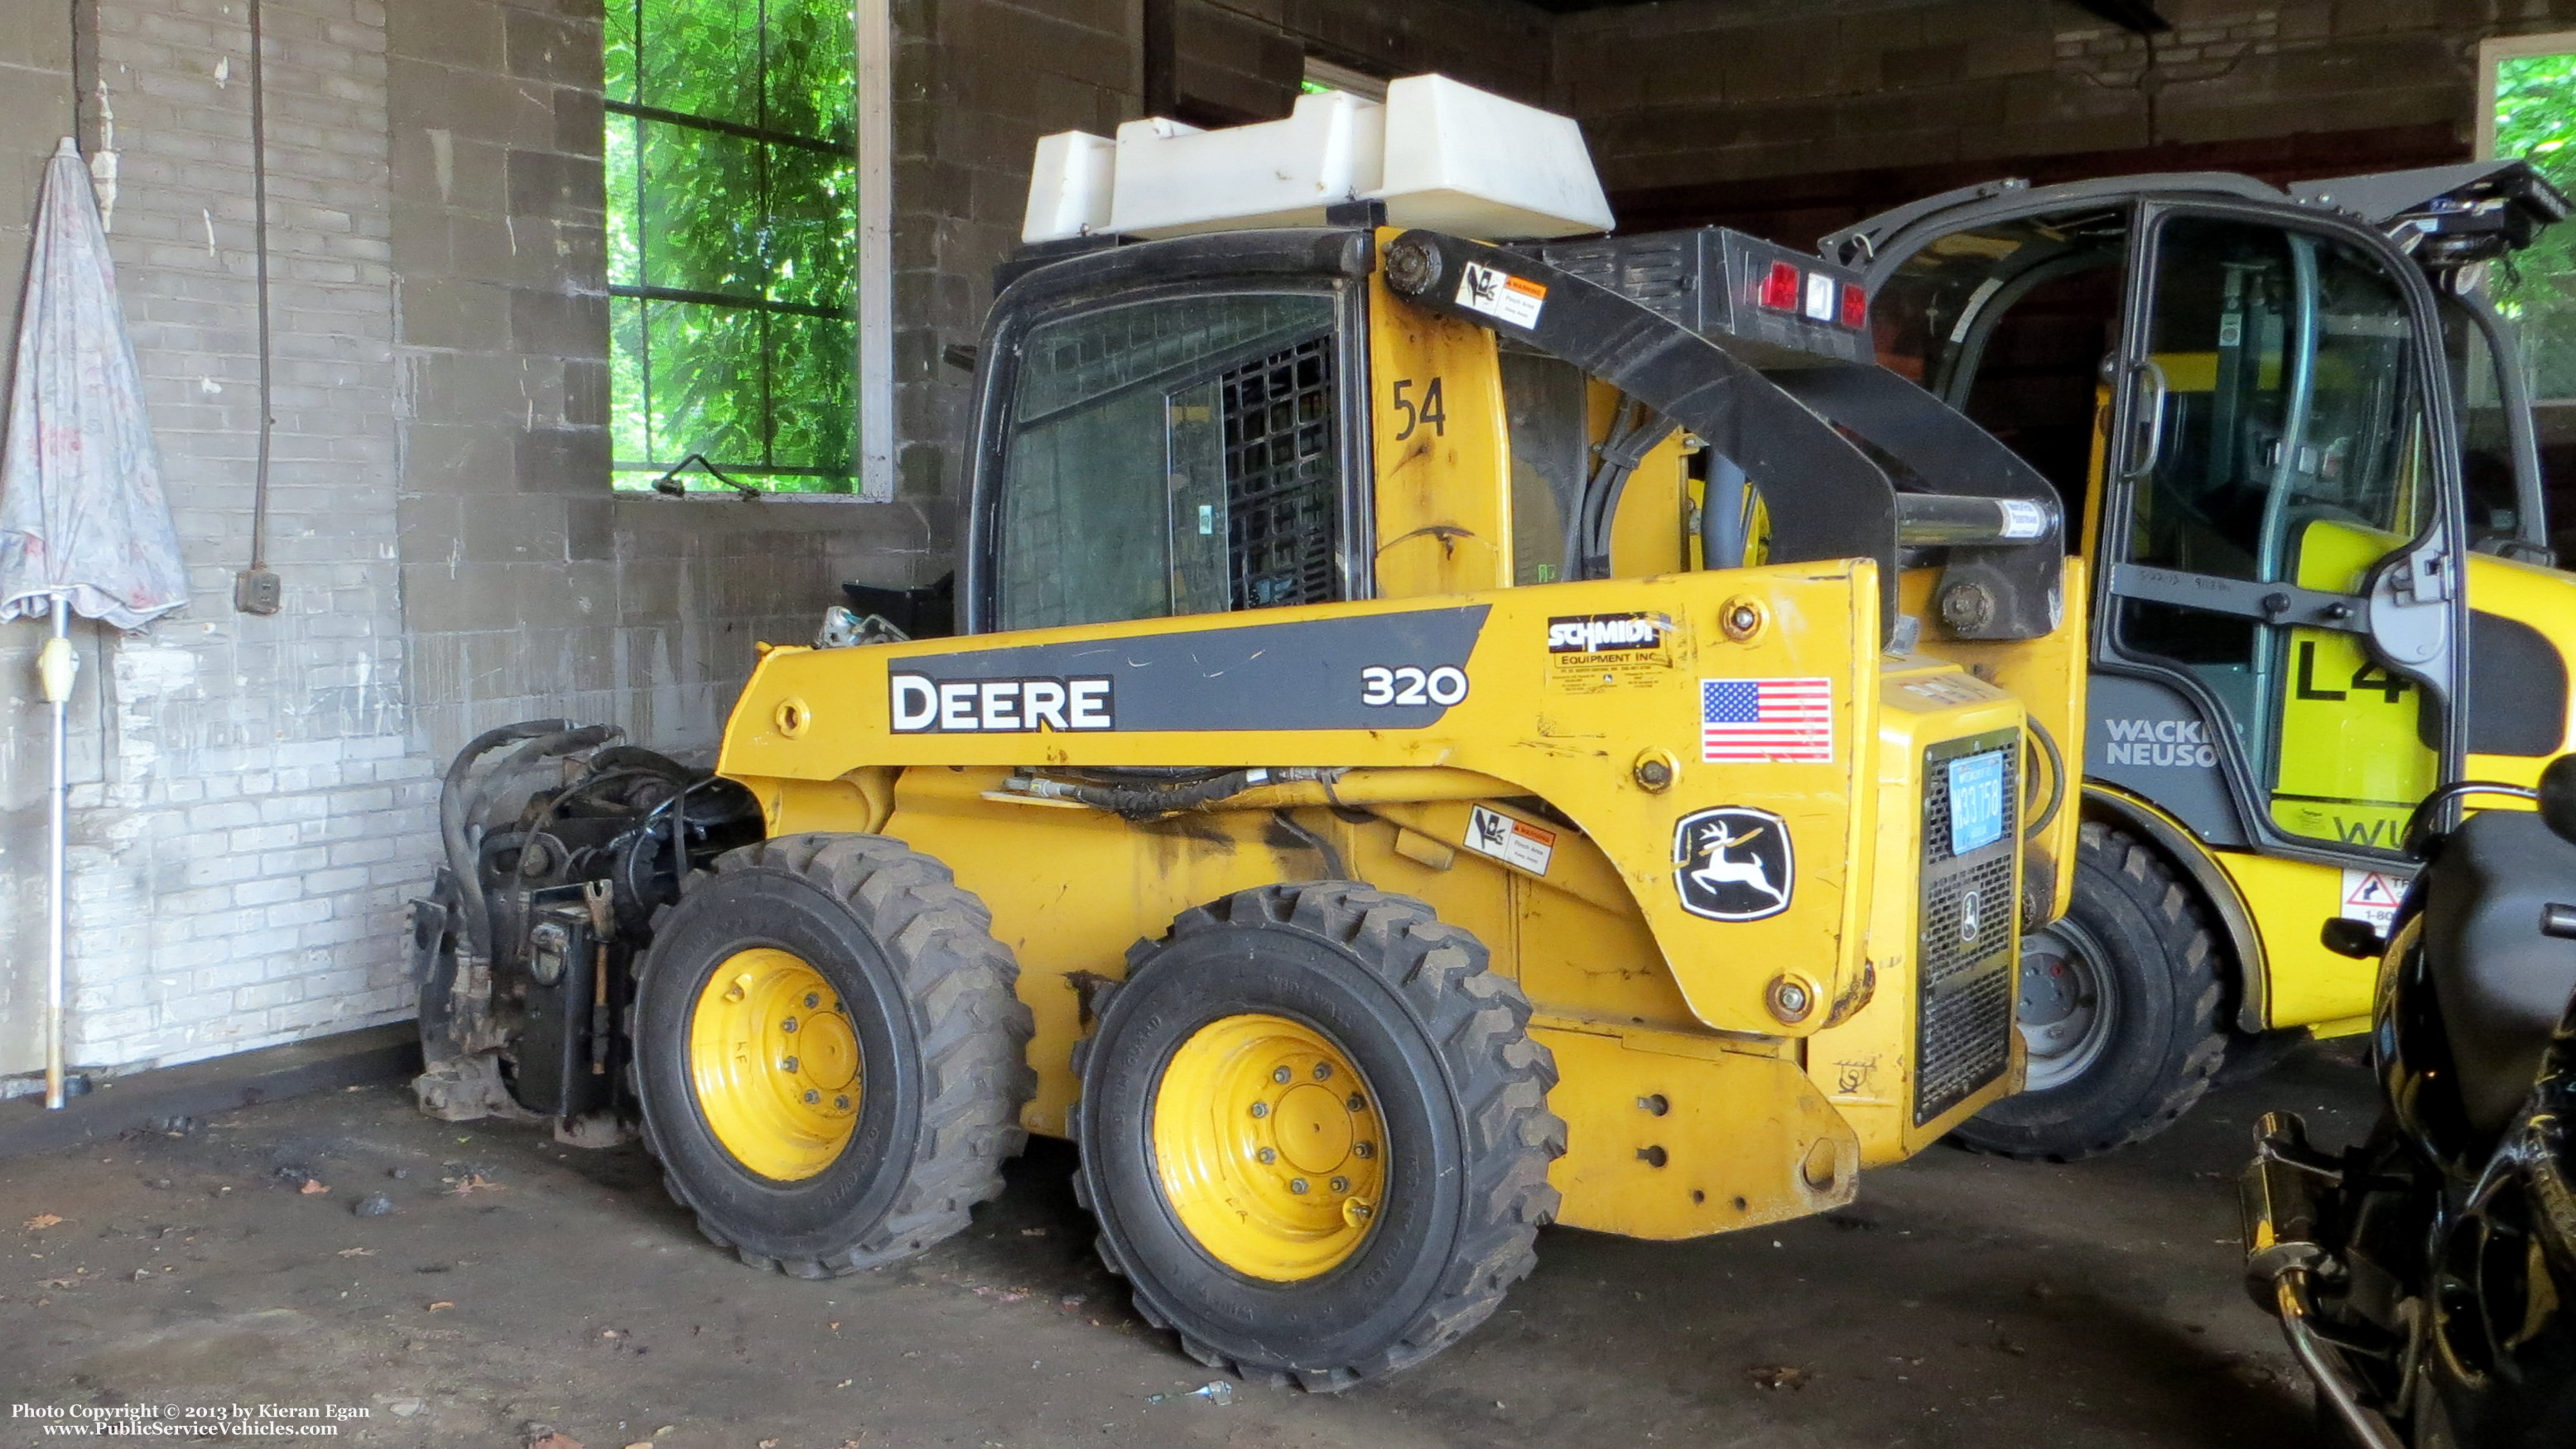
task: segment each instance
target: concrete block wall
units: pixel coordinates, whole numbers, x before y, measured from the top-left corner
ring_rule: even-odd
[[[415,654],[417,736],[442,760],[479,730],[520,719],[560,717],[622,725],[634,741],[687,754],[711,750],[758,641],[805,642],[845,581],[920,582],[946,537],[946,511],[921,501],[670,499],[609,493],[600,0],[404,0],[389,8],[391,176],[403,595]]]
[[[900,497],[919,501],[931,523],[922,574],[943,572],[958,540],[964,440],[971,434],[971,378],[942,360],[944,349],[974,342],[991,298],[990,273],[1017,245],[1033,148],[1039,136],[1071,128],[1106,135],[1143,112],[1142,8],[1136,0],[893,0],[898,52],[895,78],[895,295]],[[1412,0],[1399,6],[1360,0],[1175,0],[1175,80],[1180,112],[1211,124],[1276,118],[1292,106],[1308,53],[1383,76],[1437,71],[1535,103],[1546,99],[1551,63],[1549,14],[1517,0]]]
[[[2010,171],[2052,179],[2049,157],[2070,158],[2066,174],[2214,167],[2285,178],[2464,159],[2474,139],[2477,42],[2483,37],[2576,27],[2576,4],[2565,0],[2456,0],[2434,5],[2366,0],[2162,0],[2174,30],[2149,42],[2059,0],[1671,0],[1651,6],[1568,14],[1555,27],[1554,103],[1582,118],[1622,218],[1654,225],[1713,218],[1745,223],[1789,203],[1744,183],[1796,178],[1788,192],[1816,197],[1823,207],[1780,233],[1806,243],[1824,226],[1939,188]]]
[[[249,561],[256,404],[246,11],[228,0],[97,0],[96,61],[121,161],[111,247],[190,575],[190,604],[135,638],[91,637],[84,668],[96,702],[76,713],[76,738],[95,761],[73,790],[70,1059],[79,1066],[169,1063],[400,1018],[411,1000],[398,957],[403,900],[424,877],[432,836],[430,762],[411,738],[392,507],[395,478],[382,10],[378,0],[269,0],[266,9],[275,428],[267,557],[286,582],[284,611],[263,619],[231,610],[232,575]],[[41,910],[17,912],[9,961],[31,988]],[[41,891],[40,861],[13,827],[9,865],[19,903]],[[12,824],[42,821],[41,778],[12,771]],[[0,1070],[35,1065],[14,1052]]]

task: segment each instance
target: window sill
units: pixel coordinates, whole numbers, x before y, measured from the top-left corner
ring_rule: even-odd
[[[610,496],[614,500],[671,504],[675,505],[712,504],[752,506],[780,505],[793,506],[820,505],[883,504],[895,501],[891,498],[873,498],[857,493],[765,493],[748,497],[728,492],[694,491],[678,496],[648,490],[612,489]]]

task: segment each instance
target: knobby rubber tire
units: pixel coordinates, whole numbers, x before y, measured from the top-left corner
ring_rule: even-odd
[[[1136,1310],[1150,1325],[1175,1332],[1192,1358],[1251,1378],[1334,1393],[1425,1359],[1481,1323],[1536,1262],[1535,1235],[1560,1205],[1547,1168],[1565,1149],[1565,1125],[1546,1105],[1557,1075],[1551,1053],[1527,1031],[1532,1008],[1515,984],[1489,970],[1485,945],[1420,901],[1344,880],[1257,887],[1181,914],[1163,938],[1130,949],[1127,978],[1095,996],[1096,1025],[1072,1055],[1084,1096],[1069,1122],[1081,1152],[1075,1195],[1099,1222],[1098,1252],[1108,1268],[1129,1281]],[[1251,1278],[1219,1264],[1179,1226],[1152,1167],[1150,1107],[1173,1050],[1206,1022],[1241,1012],[1286,1015],[1326,1031],[1372,1081],[1388,1157],[1389,1191],[1376,1223],[1350,1259],[1312,1279],[1284,1284]]]
[[[1034,1017],[1015,992],[1017,962],[990,931],[990,913],[937,860],[888,837],[809,833],[771,839],[727,853],[689,881],[679,902],[656,914],[652,945],[638,957],[636,999],[628,1018],[635,1061],[629,1070],[643,1110],[643,1142],[663,1169],[667,1191],[695,1214],[701,1233],[749,1265],[809,1278],[834,1276],[910,1257],[967,1227],[972,1207],[1001,1193],[1001,1164],[1026,1146],[1019,1112],[1036,1088],[1026,1057]],[[805,959],[840,989],[862,1047],[863,1090],[858,1121],[840,1157],[812,1179],[783,1185],[749,1172],[716,1142],[698,1110],[688,1071],[688,1025],[703,982],[734,952],[761,945],[788,949]]]
[[[2081,825],[2070,914],[2104,948],[2106,988],[2118,995],[2110,1040],[2084,1074],[2055,1088],[2004,1098],[1959,1128],[1953,1139],[1973,1150],[2017,1158],[2067,1162],[2115,1150],[2160,1134],[2201,1099],[2226,1061],[2233,1034],[2225,1027],[2226,958],[2195,887],[2180,877],[2155,849],[2116,827],[2090,819]]]

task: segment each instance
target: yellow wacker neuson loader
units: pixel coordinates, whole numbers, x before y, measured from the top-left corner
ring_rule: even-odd
[[[1420,1360],[1472,1329],[1531,1266],[1542,1223],[1673,1240],[1819,1213],[2014,1090],[2022,1051],[2013,1016],[2021,936],[2064,910],[2079,816],[2067,753],[2084,720],[2086,580],[2047,478],[1932,394],[1874,363],[1861,273],[1726,231],[1611,239],[1573,123],[1425,76],[1371,102],[1309,95],[1290,120],[1205,134],[1157,121],[1041,145],[1028,244],[1006,267],[978,351],[973,477],[952,636],[916,638],[841,614],[814,647],[765,647],[709,773],[560,720],[496,729],[460,754],[441,797],[448,866],[412,917],[431,1112],[551,1117],[567,1141],[612,1142],[633,1125],[707,1235],[753,1264],[817,1278],[900,1259],[959,1230],[1030,1132],[1072,1139],[1104,1260],[1201,1361],[1330,1391]],[[1747,510],[1711,500],[1750,480],[1762,562],[1745,565]]]
[[[2377,962],[2335,955],[2320,930],[2338,916],[2386,927],[2413,874],[2401,840],[2410,812],[2440,784],[2467,778],[2533,785],[2546,762],[2571,747],[2568,675],[2576,640],[2576,578],[2554,566],[2532,412],[2509,334],[2481,295],[2483,274],[2566,214],[2568,202],[2524,163],[2506,160],[2275,187],[2233,174],[2146,175],[2041,187],[1999,182],[1913,203],[1824,240],[1824,254],[1864,269],[1880,361],[1926,387],[2013,448],[2055,485],[2092,590],[2080,843],[2067,916],[2027,937],[2019,1024],[2028,1042],[2028,1090],[1972,1119],[1960,1136],[1987,1150],[2066,1159],[2160,1131],[2197,1100],[2230,1052],[2266,1056],[2271,1042],[2366,1029]]]

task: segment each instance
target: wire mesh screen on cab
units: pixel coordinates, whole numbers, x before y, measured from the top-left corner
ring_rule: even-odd
[[[1329,601],[1337,595],[1338,451],[1332,342],[1329,336],[1314,338],[1226,373],[1222,379],[1232,609],[1243,609]]]

